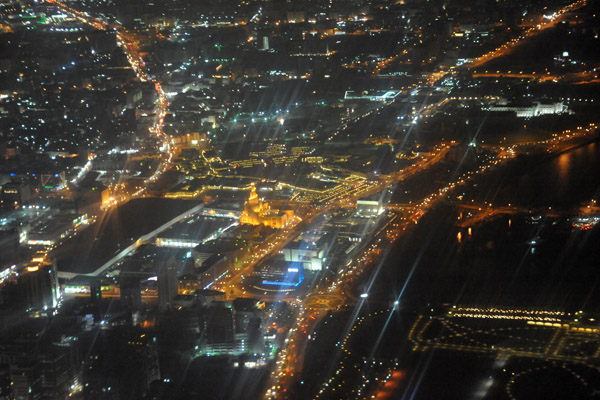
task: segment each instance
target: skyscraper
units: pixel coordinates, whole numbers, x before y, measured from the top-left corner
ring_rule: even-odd
[[[159,306],[161,310],[167,310],[171,305],[171,301],[177,294],[178,281],[177,280],[177,269],[174,263],[174,260],[170,260],[162,265],[159,270],[158,277],[158,281],[159,291],[158,289]]]

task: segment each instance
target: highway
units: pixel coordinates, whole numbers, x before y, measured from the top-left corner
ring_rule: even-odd
[[[401,219],[401,223],[394,224],[385,231],[385,237],[391,237],[393,242],[400,234],[412,224],[416,224],[422,216],[426,214],[429,209],[441,199],[445,198],[448,192],[505,161],[507,157],[499,155],[490,159],[475,170],[464,173],[453,181],[442,187],[419,202],[406,207],[398,206],[394,207],[405,214]],[[291,383],[302,358],[297,353],[303,347],[296,345],[283,349],[276,368],[272,373],[271,380],[265,395],[265,399],[285,398],[285,394]],[[365,249],[361,255],[357,256],[356,265],[351,266],[341,273],[337,280],[332,281],[327,288],[322,288],[317,292],[311,294],[327,293],[336,294],[347,292],[352,285],[354,278],[360,276],[364,270],[381,255],[386,241],[375,243]],[[593,123],[591,127],[581,129],[576,132],[566,131],[556,135],[551,140],[536,142],[536,145],[543,144],[551,148],[557,143],[568,141],[588,133],[591,129],[595,129]],[[306,325],[310,316],[305,312],[298,315],[295,328],[292,332],[295,343],[302,344],[305,339],[302,334],[298,333],[298,328]],[[432,165],[427,161],[422,164],[410,172],[415,173]],[[402,177],[409,176],[400,173],[388,178],[391,182]],[[510,206],[499,208],[500,211],[514,212]],[[433,163],[439,161],[434,157],[429,161]],[[515,145],[510,148],[518,149],[522,145]],[[467,207],[474,207],[479,208],[479,206],[472,205]],[[335,380],[334,374],[330,380]],[[378,190],[375,186],[372,190]]]
[[[487,63],[492,60],[508,54],[521,45],[528,39],[546,30],[555,26],[564,19],[562,18],[566,13],[571,12],[586,5],[588,0],[578,0],[556,11],[550,15],[542,16],[541,14],[538,18],[540,22],[524,31],[519,37],[515,38],[491,51],[477,58],[470,63],[466,64],[470,69],[479,67]]]
[[[549,15],[544,16],[540,15],[538,18],[539,22],[533,26],[527,29],[517,37],[510,40],[491,51],[475,58],[461,65],[456,70],[445,69],[432,73],[426,83],[431,86],[451,73],[453,75],[461,71],[474,69],[482,66],[493,60],[509,54],[524,43],[529,39],[550,28],[554,27],[560,22],[564,20],[564,15],[580,8],[587,4],[587,0],[578,0],[563,7]],[[583,73],[581,78],[596,80],[598,76]],[[522,78],[522,74],[517,75]]]
[[[510,71],[487,71],[481,72],[473,71],[472,76],[474,78],[503,78],[526,79],[535,80],[541,82],[559,82],[573,84],[581,84],[598,83],[599,81],[598,67],[587,70],[578,72],[573,72],[561,74],[553,74],[550,72],[525,72],[521,71],[517,72]]]
[[[279,252],[284,246],[290,242],[309,226],[313,219],[330,211],[354,204],[359,199],[385,190],[391,185],[429,168],[444,159],[450,147],[441,145],[436,151],[428,156],[425,160],[392,174],[380,177],[378,182],[366,184],[351,190],[340,192],[336,197],[313,209],[308,209],[305,204],[299,204],[296,210],[297,218],[292,225],[272,234],[263,244],[259,245],[237,262],[239,266],[231,273],[225,276],[221,281],[214,284],[211,288],[225,292],[227,296],[233,298],[243,296],[250,296],[257,297],[294,299],[293,294],[273,293],[251,293],[244,285],[243,278],[251,275],[255,267],[264,259]]]
[[[444,159],[450,149],[450,146],[440,146],[428,158],[395,173],[380,177],[378,181],[362,183],[356,187],[351,187],[327,199],[314,210],[299,210],[293,224],[273,234],[263,243],[254,248],[238,262],[230,274],[215,284],[212,288],[225,292],[229,298],[259,296],[271,299],[276,298],[292,302],[295,306],[294,320],[283,346],[277,356],[275,369],[271,373],[265,398],[283,398],[302,366],[303,356],[309,333],[315,328],[325,310],[306,307],[307,301],[321,295],[331,295],[345,301],[347,293],[357,279],[383,252],[389,244],[384,238],[391,238],[390,243],[407,227],[415,223],[437,202],[458,186],[504,161],[501,157],[492,157],[476,170],[464,174],[408,208],[399,208],[408,215],[402,217],[402,222],[386,228],[373,238],[374,242],[365,247],[350,268],[346,269],[328,285],[301,295],[289,294],[284,295],[263,293],[254,295],[246,290],[243,281],[265,257],[276,253],[307,227],[314,218],[333,210],[355,204],[358,199],[386,190],[390,186],[429,168]],[[65,11],[86,23],[102,30],[112,29],[117,31],[118,39],[141,82],[152,79],[145,73],[144,61],[135,50],[134,39],[117,26],[110,26],[53,0],[46,1],[60,5]],[[167,168],[173,156],[173,151],[170,141],[161,130],[168,103],[159,82],[154,82],[158,98],[156,114],[157,118],[154,134],[163,139],[165,150],[161,167],[144,182],[145,186],[137,191],[120,196],[126,201],[130,198],[144,195],[147,185],[155,180]],[[494,51],[480,57],[468,64],[468,68],[474,68],[503,55],[515,48],[525,39],[555,25],[565,13],[584,5],[586,1],[580,0],[556,12],[550,21],[528,31],[523,37],[509,42]],[[141,243],[157,234],[160,230],[145,235],[115,256],[92,274],[97,276],[107,270]],[[432,114],[439,105],[445,104],[446,99],[419,112]],[[363,115],[357,120],[371,114],[378,108]],[[436,80],[448,73],[441,71]],[[340,128],[330,139],[344,129]],[[331,302],[336,309],[339,304]],[[513,150],[517,151],[518,147],[514,145]]]

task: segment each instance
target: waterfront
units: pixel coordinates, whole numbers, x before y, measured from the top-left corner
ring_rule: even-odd
[[[368,297],[357,304],[354,310],[335,313],[325,319],[313,334],[302,379],[307,382],[296,387],[301,398],[320,394],[319,398],[364,397],[377,396],[400,399],[529,398],[589,398],[600,386],[600,377],[596,369],[580,362],[554,361],[524,357],[503,357],[493,348],[520,348],[511,336],[503,337],[495,331],[515,332],[527,350],[555,331],[527,330],[523,321],[501,323],[483,319],[459,318],[430,338],[434,344],[448,334],[463,336],[466,344],[479,343],[483,337],[469,336],[470,329],[488,333],[491,342],[479,352],[461,351],[462,346],[428,345],[415,352],[411,328],[419,316],[434,314],[442,304],[469,306],[486,310],[495,308],[527,310],[549,310],[572,315],[579,311],[593,315],[600,312],[596,299],[600,293],[596,271],[600,248],[600,227],[582,231],[572,226],[579,205],[598,195],[600,185],[599,146],[594,143],[554,157],[538,157],[516,160],[485,175],[465,192],[465,198],[497,202],[499,198],[523,208],[560,207],[565,215],[539,218],[529,212],[500,216],[471,227],[457,227],[456,222],[461,211],[450,198],[443,201],[403,234],[386,257],[366,274],[355,293],[368,292]],[[383,395],[374,383],[390,371],[401,371],[402,379]],[[337,383],[343,382],[341,394],[333,391]]]
[[[579,206],[584,202],[588,202],[593,198],[600,199],[600,143],[597,141],[558,155],[526,156],[521,157],[490,173],[476,182],[476,187],[467,187],[466,192],[471,191],[469,197],[479,203],[486,201],[496,204],[511,204],[526,207],[555,207],[566,209]]]
[[[207,399],[540,399],[591,398],[600,394],[600,314],[597,308],[600,250],[598,85],[600,5],[587,0],[513,1],[407,1],[209,2],[170,1],[160,2],[22,1],[3,5],[0,124],[0,398],[138,400]]]

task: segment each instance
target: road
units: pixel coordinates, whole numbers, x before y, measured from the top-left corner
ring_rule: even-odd
[[[265,296],[269,298],[277,297],[290,299],[294,298],[293,294],[273,294],[265,293],[259,294],[248,291],[244,284],[243,279],[251,275],[257,265],[267,257],[278,252],[287,244],[293,240],[305,229],[309,226],[313,219],[333,210],[355,204],[357,200],[385,190],[391,185],[429,168],[444,159],[450,148],[449,146],[441,146],[436,151],[420,162],[395,173],[380,177],[379,181],[361,186],[360,190],[350,190],[342,192],[334,199],[329,200],[317,208],[308,209],[305,204],[298,204],[296,222],[292,225],[272,234],[265,242],[253,248],[252,252],[237,262],[238,266],[233,273],[229,274],[211,288],[225,292],[228,297],[250,296],[257,297]],[[290,202],[287,206],[293,206],[294,202]]]
[[[364,249],[353,269],[345,271],[327,287],[312,291],[295,300],[293,294],[282,297],[296,304],[296,308],[294,322],[288,333],[285,344],[277,356],[276,367],[271,376],[265,398],[282,398],[297,375],[302,363],[302,359],[308,335],[316,325],[320,316],[323,311],[305,308],[304,302],[315,295],[330,294],[336,296],[343,296],[352,283],[368,266],[374,262],[388,243],[383,240]],[[215,287],[230,293],[237,297],[240,293],[244,294],[243,276],[248,276],[262,259],[278,251],[309,225],[314,218],[332,210],[355,203],[357,199],[386,190],[389,186],[429,168],[443,159],[449,150],[449,146],[442,146],[427,159],[396,173],[381,177],[378,181],[365,184],[358,190],[348,190],[329,199],[314,210],[298,213],[299,219],[295,224],[276,233],[241,260],[241,266]],[[462,175],[406,210],[408,214],[401,223],[381,233],[385,237],[397,237],[400,232],[411,224],[416,223],[438,200],[446,197],[447,193],[473,177],[502,162],[500,158],[490,160],[478,169]],[[66,11],[87,23],[100,29],[117,29],[119,40],[140,80],[150,79],[144,69],[143,59],[135,51],[132,37],[127,36],[121,27],[110,27],[98,20],[92,19],[61,4]],[[468,68],[474,68],[504,54],[518,46],[523,40],[558,23],[564,13],[584,5],[586,1],[580,0],[558,11],[551,21],[527,32],[524,37],[510,42],[492,52],[478,58],[468,65]],[[155,134],[164,138],[166,149],[170,146],[169,141],[162,132],[162,125],[168,104],[159,82],[154,82],[159,99],[157,113],[158,117]],[[168,150],[163,163],[163,169],[169,164],[172,154]],[[133,196],[142,195],[145,189],[141,189]],[[442,71],[437,79],[445,76],[447,72]],[[369,111],[366,115],[376,112],[380,108]],[[424,112],[432,112],[433,108],[427,108]],[[343,129],[339,128],[330,139]],[[144,183],[149,183],[155,176]]]
[[[149,241],[155,237],[160,233],[166,230],[175,224],[197,213],[203,209],[203,204],[195,206],[170,220],[154,230],[138,238],[137,240],[121,251],[93,272],[86,274],[82,274],[58,271],[58,276],[61,278],[72,278],[78,275],[93,276],[98,277],[114,265],[138,248],[140,245]]]
[[[529,39],[548,29],[553,27],[563,20],[564,15],[580,8],[587,4],[587,0],[578,0],[558,10],[545,18],[542,14],[538,17],[540,22],[534,26],[526,30],[519,36],[510,40],[491,51],[463,64],[455,70],[443,69],[432,74],[426,84],[433,85],[438,81],[450,74],[455,74],[460,71],[469,70],[483,66],[492,60],[503,56],[509,54],[524,43]],[[598,78],[592,76],[591,80]],[[590,75],[584,74],[586,78]]]
[[[526,79],[535,80],[541,82],[557,82],[573,84],[579,84],[598,83],[599,81],[598,67],[589,70],[560,74],[553,74],[550,72],[525,72],[521,71],[517,72],[510,71],[490,71],[480,72],[474,71],[471,76],[474,78],[505,78]]]
[[[153,81],[158,99],[155,108],[156,121],[149,134],[154,135],[162,140],[162,151],[157,150],[161,156],[161,162],[152,175],[143,181],[143,185],[138,189],[130,193],[122,190],[123,185],[111,187],[111,200],[103,206],[112,207],[128,201],[133,198],[143,196],[146,192],[149,184],[156,181],[161,174],[167,170],[174,156],[174,150],[169,137],[163,133],[164,119],[167,113],[169,103],[166,98],[160,82],[148,75],[143,57],[134,49],[139,48],[139,42],[135,35],[126,31],[122,26],[105,22],[98,18],[92,17],[61,2],[54,0],[44,0],[49,3],[59,7],[66,13],[77,19],[81,22],[99,30],[115,31],[117,42],[124,52],[138,79],[142,82]]]
[[[587,0],[578,0],[556,11],[549,16],[539,16],[539,23],[523,32],[519,37],[515,38],[491,51],[477,58],[467,65],[469,69],[480,67],[492,60],[508,54],[521,45],[528,39],[546,30],[555,26],[563,20],[563,16],[567,13],[582,7],[587,4]]]

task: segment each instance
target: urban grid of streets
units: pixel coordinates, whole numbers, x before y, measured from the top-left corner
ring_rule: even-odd
[[[393,174],[382,176],[374,183],[365,183],[356,190],[347,192],[312,209],[306,206],[297,206],[294,224],[271,235],[269,239],[239,262],[236,271],[222,278],[214,287],[225,292],[229,298],[254,296],[272,300],[276,297],[287,301],[294,306],[294,318],[270,374],[264,397],[268,399],[283,398],[302,370],[304,352],[310,334],[328,309],[337,309],[343,304],[354,305],[359,309],[369,296],[367,292],[358,297],[352,295],[353,285],[364,271],[377,260],[388,246],[409,226],[416,223],[436,202],[458,186],[509,158],[513,158],[522,148],[542,147],[552,152],[564,151],[573,141],[598,130],[595,124],[573,131],[557,132],[552,139],[509,146],[487,146],[496,156],[490,158],[476,169],[463,174],[415,204],[391,205],[387,208],[396,215],[366,244],[353,262],[341,269],[336,277],[325,285],[318,286],[301,295],[289,293],[285,295],[268,293],[260,294],[247,293],[244,287],[244,279],[262,259],[277,251],[294,238],[316,217],[343,207],[351,207],[359,198],[381,192],[390,186],[431,167],[444,158],[449,148],[447,144],[441,143],[436,147],[436,151],[416,164]],[[143,58],[133,49],[137,38],[125,31],[123,27],[105,23],[101,19],[90,16],[54,0],[45,1],[60,6],[62,10],[97,29],[115,31],[119,44],[126,54],[129,62],[140,80],[154,82],[159,101],[156,106],[156,121],[151,133],[163,140],[162,164],[143,184],[147,185],[154,181],[168,168],[175,151],[168,136],[162,132],[163,121],[167,112],[168,102],[158,79],[147,75]],[[550,18],[494,50],[459,68],[471,70],[480,67],[492,59],[509,53],[528,39],[559,22],[565,13],[584,6],[587,1],[579,0],[553,13]],[[467,225],[498,213],[511,213],[516,211],[513,207],[471,204],[463,207],[480,212],[474,219],[465,221]],[[120,193],[114,196],[112,206],[145,195],[146,186],[142,186],[132,193]],[[426,114],[432,114],[436,108],[454,99],[447,98],[418,110],[413,117],[418,118]],[[457,70],[443,70],[433,76],[426,84],[430,85],[450,74],[456,74]],[[474,76],[482,75],[491,76],[495,72],[473,70]],[[562,77],[548,76],[539,79],[571,79],[574,77]],[[332,134],[331,139],[347,127],[347,123]],[[368,113],[376,112],[393,102],[393,100]],[[427,91],[428,86],[415,88],[416,92]],[[501,73],[497,70],[496,74],[510,76],[512,71]],[[325,384],[317,396],[328,389]],[[360,120],[364,114],[349,123]],[[356,319],[355,326],[363,321]]]

